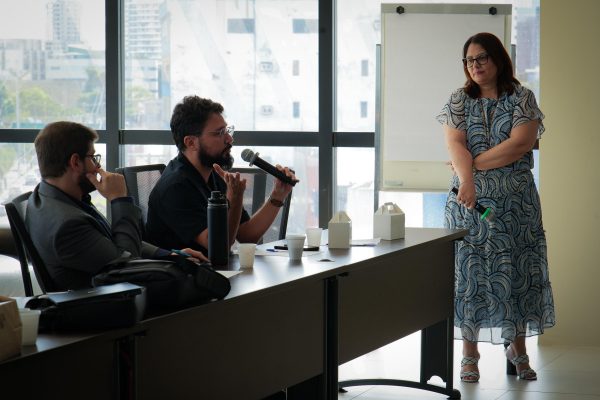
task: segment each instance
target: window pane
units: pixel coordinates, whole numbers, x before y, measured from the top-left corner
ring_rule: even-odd
[[[105,128],[105,63],[104,0],[73,1],[65,0],[26,0],[18,1],[0,0],[0,112],[0,128],[42,128],[46,123],[58,120],[71,120],[81,122],[97,129]]]
[[[517,77],[523,85],[534,91],[539,104],[539,74],[540,70],[539,61],[539,27],[540,7],[539,0],[532,0],[527,2],[523,1],[517,2],[514,7],[513,28],[513,40],[516,44],[516,63],[515,67]]]
[[[27,143],[0,143],[0,205],[11,200],[21,194],[33,190],[39,181],[39,172],[36,155],[33,144]],[[9,225],[4,206],[0,206],[0,227],[6,227]]]
[[[337,191],[335,199],[335,211],[346,211],[352,221],[353,238],[369,238],[373,236],[373,214],[375,210],[373,193],[374,187],[374,148],[338,148],[336,154],[337,164]],[[445,202],[447,193],[379,192],[379,205],[389,202],[395,202],[406,214],[405,226],[416,227],[442,227]],[[356,160],[362,160],[358,164]]]
[[[153,164],[157,164],[161,163],[166,164],[178,154],[177,149],[175,145],[124,145],[124,159],[123,166],[133,166]]]
[[[173,107],[186,95],[196,94],[223,104],[228,119],[240,130],[318,130],[318,59],[317,0],[262,0],[248,1],[226,0],[165,1],[159,0],[125,0],[125,51],[125,127],[133,129],[167,129]],[[302,104],[300,116],[292,119],[295,101]]]
[[[273,165],[278,164],[292,168],[300,181],[293,189],[291,205],[287,228],[288,232],[304,232],[306,227],[318,225],[318,148],[306,147],[293,148],[289,147],[253,147],[252,151],[260,153],[260,157]],[[161,163],[167,164],[171,159],[177,155],[177,148],[173,145],[126,145],[125,150],[125,165],[137,165]],[[232,149],[232,154],[235,159],[234,167],[248,167],[248,163],[242,160],[241,153],[244,147],[235,145]]]
[[[346,211],[352,221],[352,234],[355,239],[373,237],[372,229],[374,208],[374,148],[336,148],[336,166],[337,176],[336,195],[334,199],[334,211]]]
[[[402,209],[405,214],[405,225],[408,227],[430,227],[438,228],[443,227],[444,210],[447,193],[432,193],[410,192],[379,192],[379,203],[383,204],[387,202],[392,202],[398,205]]]
[[[337,94],[336,98],[337,120],[336,131],[375,131],[375,117],[376,45],[380,43],[380,0],[345,0],[342,4],[338,1],[336,12],[337,19],[336,48],[337,58],[336,62]],[[372,116],[367,119],[366,115]],[[360,108],[355,105],[360,104]]]

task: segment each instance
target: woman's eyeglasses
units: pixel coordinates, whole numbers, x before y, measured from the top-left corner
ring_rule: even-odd
[[[472,68],[476,61],[479,66],[484,65],[488,62],[489,56],[488,54],[482,54],[474,58],[470,57],[464,58],[462,60],[463,64],[468,68]]]

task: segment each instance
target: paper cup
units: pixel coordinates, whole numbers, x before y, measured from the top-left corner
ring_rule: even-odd
[[[316,227],[306,228],[307,244],[309,246],[320,246],[321,244],[322,232],[322,228]]]
[[[255,256],[256,244],[254,243],[241,243],[238,247],[239,262],[241,268],[252,268],[253,266]]]
[[[39,319],[41,312],[40,310],[31,310],[26,308],[24,309],[19,309],[19,312],[22,324],[22,345],[25,346],[31,345],[35,345],[37,340]]]
[[[291,235],[286,235],[286,241],[288,249],[289,259],[292,260],[300,260],[302,256],[305,238],[305,235],[289,234]]]

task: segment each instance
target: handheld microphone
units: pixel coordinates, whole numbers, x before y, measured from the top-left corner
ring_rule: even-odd
[[[478,202],[476,202],[474,208],[481,214],[480,216],[480,220],[483,220],[487,218],[490,219],[492,218],[491,210],[490,208],[486,208],[483,206]],[[454,194],[458,195],[458,189],[454,186],[451,190]]]
[[[257,156],[260,154],[258,152],[254,153],[251,149],[244,149],[241,154],[242,159],[247,162],[249,162],[249,166],[255,165],[259,168],[278,179],[285,183],[295,186],[298,180],[293,180],[289,177],[283,172],[279,170],[274,166]]]

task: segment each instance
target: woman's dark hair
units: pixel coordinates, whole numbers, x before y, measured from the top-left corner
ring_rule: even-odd
[[[472,36],[466,41],[463,47],[463,58],[466,58],[468,48],[470,44],[477,44],[483,47],[496,66],[498,71],[497,76],[497,84],[498,96],[504,93],[512,94],[514,90],[514,84],[521,84],[514,76],[512,62],[508,54],[501,41],[494,35],[490,33],[483,32]],[[465,83],[464,90],[470,97],[475,98],[480,96],[481,90],[478,84],[472,80],[465,62],[463,64],[464,73],[467,79]]]
[[[170,123],[173,139],[179,151],[185,150],[184,137],[191,135],[201,135],[210,115],[214,113],[221,114],[224,110],[222,105],[211,100],[198,97],[198,96],[185,96],[182,101],[175,106],[173,112]]]
[[[47,124],[38,134],[34,142],[41,178],[61,177],[67,169],[69,160],[73,154],[77,154],[83,159],[89,150],[90,145],[98,139],[98,135],[94,130],[76,122],[62,121]]]

